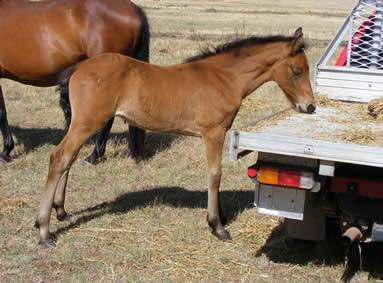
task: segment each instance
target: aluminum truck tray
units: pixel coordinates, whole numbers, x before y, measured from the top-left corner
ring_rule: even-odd
[[[325,160],[383,167],[383,123],[376,120],[368,115],[367,104],[338,102],[332,101],[328,103],[319,103],[315,114],[310,115],[297,112],[293,109],[287,110],[276,115],[255,122],[247,126],[231,132],[230,151],[230,160],[237,160],[238,149],[252,150],[262,152],[266,152]]]

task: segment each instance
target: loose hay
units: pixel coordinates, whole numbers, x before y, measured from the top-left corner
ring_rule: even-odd
[[[377,99],[371,100],[369,104],[368,105],[368,114],[375,118],[377,120],[383,121],[383,98],[379,98]]]
[[[378,135],[376,131],[368,127],[364,129],[357,129],[359,128],[345,130],[342,134],[338,135],[339,138],[343,140],[348,142],[352,142],[360,144],[367,144],[371,142],[373,142],[377,140]]]
[[[315,97],[315,101],[318,106],[336,107],[339,106],[339,102],[335,101],[336,100],[329,99],[327,95],[319,95]]]

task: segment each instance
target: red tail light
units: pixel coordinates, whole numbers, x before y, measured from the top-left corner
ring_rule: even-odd
[[[248,176],[251,178],[253,178],[257,176],[257,170],[254,168],[248,168]]]
[[[297,171],[279,170],[278,183],[280,185],[299,188],[300,187],[301,173],[302,172]]]

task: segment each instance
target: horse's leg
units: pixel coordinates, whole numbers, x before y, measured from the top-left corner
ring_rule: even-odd
[[[7,114],[6,110],[5,103],[1,86],[0,87],[0,129],[3,137],[3,141],[4,147],[3,151],[0,155],[0,163],[3,162],[9,162],[11,161],[10,156],[10,152],[13,150],[14,146],[14,141],[10,132],[10,131],[7,118]]]
[[[82,125],[71,125],[67,134],[59,145],[55,149],[52,153],[50,159],[49,171],[46,185],[42,193],[39,212],[36,221],[35,227],[39,228],[40,238],[40,243],[45,247],[50,247],[54,246],[54,242],[50,239],[49,232],[49,225],[52,207],[56,207],[56,211],[58,208],[59,217],[64,217],[67,215],[64,209],[64,204],[65,192],[69,171],[71,166],[75,160],[82,145],[88,138],[98,130],[98,128],[92,127],[82,127]]]
[[[136,47],[135,46],[134,58],[141,61],[149,62],[150,52],[150,32],[148,20],[143,10],[136,6],[136,12],[138,13],[141,20],[141,28],[139,40]],[[145,134],[146,136],[145,130],[133,126],[129,126],[128,147],[127,151],[127,155],[137,160],[144,158],[144,150]]]
[[[127,155],[137,160],[144,157],[144,150],[145,130],[133,126],[129,126],[128,144]],[[108,138],[114,121],[113,117],[100,132],[97,139],[93,152],[87,157],[83,163],[85,165],[90,164],[94,164],[104,155]]]
[[[56,212],[57,218],[59,221],[70,220],[70,216],[66,211],[64,207],[65,197],[65,195],[67,183],[69,172],[69,168],[68,171],[64,173],[62,177],[57,185],[52,206],[55,208]]]
[[[59,104],[63,111],[65,119],[65,132],[68,130],[71,122],[71,108],[69,96],[69,80],[66,80],[66,81],[60,84],[59,87],[60,96],[60,100]]]
[[[137,160],[144,157],[144,145],[146,132],[143,129],[132,126],[129,126],[128,144],[127,155]]]
[[[83,163],[85,165],[90,164],[94,164],[104,155],[108,138],[114,121],[114,117],[110,119],[106,125],[100,132],[93,151],[85,160]]]
[[[215,128],[214,129],[210,129],[205,133],[203,135],[207,160],[208,182],[208,213],[207,218],[209,226],[212,228],[212,233],[220,239],[223,240],[231,240],[231,236],[224,228],[222,224],[221,217],[221,213],[219,193],[219,188],[221,179],[222,163],[222,151],[225,135],[225,129]]]

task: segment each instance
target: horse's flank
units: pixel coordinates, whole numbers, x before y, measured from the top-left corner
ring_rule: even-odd
[[[67,129],[71,119],[71,112],[67,84],[60,79],[65,69],[95,55],[107,52],[119,53],[145,61],[149,61],[149,48],[150,34],[148,20],[143,10],[128,0],[54,0],[36,1],[12,0],[0,0],[0,78],[6,78],[30,85],[39,86],[53,86],[59,83],[60,99],[60,105],[64,112]],[[14,142],[8,124],[4,97],[0,86],[0,129],[4,142],[4,150],[0,154],[0,162],[11,162],[10,154],[14,147]],[[93,152],[85,161],[94,164],[105,152],[106,141],[114,120],[110,120],[100,134]],[[144,132],[130,127],[129,136],[129,152],[132,157],[143,157],[143,148]]]
[[[0,26],[8,28],[0,28],[0,37],[1,41],[0,48],[0,76],[9,78],[27,84],[39,86],[45,86],[56,85],[58,81],[58,73],[69,65],[101,53],[102,50],[127,54],[132,54],[137,42],[135,41],[139,36],[141,22],[132,5],[129,1],[121,0],[109,1],[105,0],[103,5],[99,5],[99,1],[83,0],[61,1],[42,1],[34,2],[19,0],[13,1],[7,0],[0,5]],[[113,6],[114,11],[117,4],[120,15],[108,14],[108,6]],[[118,34],[118,40],[105,40],[101,37],[108,37],[108,34]],[[126,17],[126,22],[120,21]],[[107,26],[104,21],[110,21]],[[4,40],[9,38],[13,40]]]

